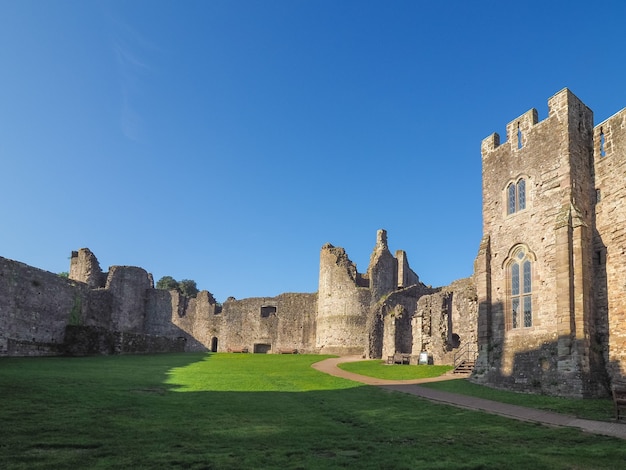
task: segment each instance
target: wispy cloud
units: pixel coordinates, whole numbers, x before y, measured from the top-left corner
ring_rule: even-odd
[[[117,64],[120,89],[120,127],[123,134],[129,139],[135,141],[140,141],[144,135],[145,121],[137,104],[138,98],[141,94],[145,78],[151,69],[145,57],[147,52],[156,48],[133,28],[119,20],[112,20],[113,26],[113,50]]]

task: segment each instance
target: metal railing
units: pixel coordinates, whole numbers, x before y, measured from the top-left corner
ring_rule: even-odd
[[[467,343],[457,351],[454,356],[454,366],[455,368],[465,361],[471,362],[475,362],[477,358],[478,354],[478,346],[475,344]]]

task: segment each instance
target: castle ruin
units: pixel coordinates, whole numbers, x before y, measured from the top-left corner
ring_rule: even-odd
[[[294,352],[332,354],[355,354],[370,358],[380,358],[399,352],[410,355],[415,364],[420,352],[426,351],[435,363],[450,363],[460,344],[476,344],[476,296],[469,280],[461,281],[457,286],[443,290],[426,287],[410,268],[405,251],[397,251],[395,257],[388,251],[386,231],[379,230],[367,273],[360,273],[343,249],[327,244],[322,247],[320,257],[319,289],[317,293],[288,293],[269,298],[228,299],[220,306],[209,292],[201,291],[196,298],[187,298],[178,292],[155,289],[152,276],[141,267],[113,266],[105,274],[93,252],[85,248],[72,253],[68,279],[0,257],[0,305],[5,313],[1,317],[0,355],[109,354],[172,351],[247,351],[257,353]],[[474,311],[473,321],[467,321],[466,311]]]
[[[175,291],[156,290],[151,275],[140,267],[114,266],[105,274],[88,248],[72,253],[69,279],[0,257],[0,355],[106,354],[169,351],[247,351],[259,353],[299,352],[333,354],[357,354],[367,358],[385,358],[398,352],[410,355],[414,364],[424,351],[433,363],[453,364],[462,351],[479,351],[472,381],[519,391],[578,397],[606,395],[610,382],[626,378],[626,183],[626,109],[595,126],[592,111],[566,88],[548,99],[549,116],[540,122],[534,108],[507,124],[504,143],[495,132],[482,141],[483,236],[474,265],[474,275],[441,288],[426,287],[409,266],[405,251],[389,252],[386,231],[379,230],[366,273],[359,273],[343,248],[327,244],[321,248],[318,293],[284,294],[272,298],[229,299],[220,306],[207,290],[190,299]]]

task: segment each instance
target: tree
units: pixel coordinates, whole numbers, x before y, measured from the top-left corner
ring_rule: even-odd
[[[199,292],[195,281],[186,279],[184,279],[178,283],[179,287],[179,291],[180,291],[182,295],[191,298],[195,298]]]
[[[168,290],[178,290],[179,288],[179,284],[173,277],[169,276],[164,276],[157,282],[156,287],[157,289]]]
[[[195,298],[199,291],[195,281],[187,279],[185,279],[179,282],[170,276],[164,276],[157,282],[156,287],[157,289],[168,290],[174,290],[178,291],[182,295],[189,298]]]

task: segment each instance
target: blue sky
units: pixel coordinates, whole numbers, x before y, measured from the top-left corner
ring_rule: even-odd
[[[544,120],[549,97],[567,86],[594,111],[596,124],[626,106],[626,1],[534,1],[350,1],[344,0],[62,1],[0,0],[0,255],[54,272],[68,271],[70,251],[89,246],[105,270],[112,265],[142,266],[158,278],[192,279],[219,299],[274,296],[284,292],[316,292],[320,248],[326,241],[345,248],[360,272],[366,271],[378,228],[387,229],[391,251],[402,249],[423,282],[437,286],[471,274],[481,235],[481,140],[495,131],[504,139],[506,124],[534,106]]]

